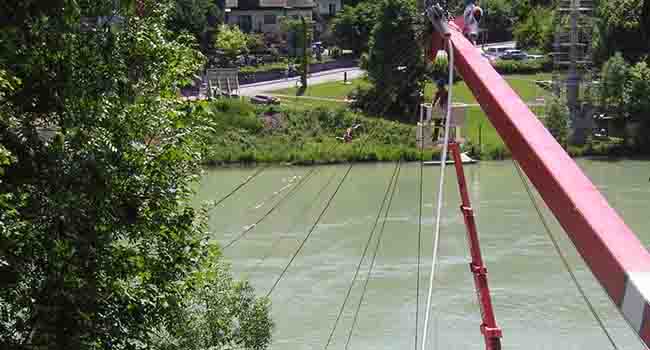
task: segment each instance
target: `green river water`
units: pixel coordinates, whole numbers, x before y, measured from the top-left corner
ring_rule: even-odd
[[[613,349],[586,306],[557,255],[511,162],[501,162],[484,162],[466,167],[466,174],[476,215],[498,323],[502,328],[504,349]],[[328,209],[272,294],[272,313],[276,324],[272,350],[323,349],[333,326],[376,218],[395,164],[355,164]],[[271,167],[211,212],[210,229],[215,240],[226,244],[259,219],[283,198],[307,172],[314,170],[307,182],[284,201],[264,220],[224,253],[238,278],[249,278],[259,294],[267,293],[307,234],[347,169],[347,165],[312,167]],[[419,164],[403,164],[367,289],[348,349],[376,350],[415,349],[418,260],[418,218]],[[463,221],[458,209],[459,199],[453,170],[449,167],[445,193],[439,263],[433,298],[433,308],[428,349],[481,349],[485,346],[479,330],[480,316],[468,263],[468,252]],[[649,245],[650,161],[618,161],[578,160],[579,164],[645,244]],[[544,209],[552,227],[582,284],[620,349],[644,348],[616,311],[549,212]],[[432,251],[434,215],[439,167],[425,167],[419,301],[419,335],[421,339]],[[197,202],[220,199],[255,171],[254,168],[208,169],[199,188]],[[344,349],[382,225],[381,219],[329,349]]]

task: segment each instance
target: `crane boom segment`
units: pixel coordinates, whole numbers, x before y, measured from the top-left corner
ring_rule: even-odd
[[[489,119],[543,199],[576,247],[581,256],[622,314],[646,345],[650,347],[650,254],[636,236],[593,184],[521,99],[468,39],[464,37],[457,26],[463,22],[457,20],[455,24],[450,22],[451,42],[454,48],[455,67],[473,93]],[[434,33],[432,46],[434,54],[443,47],[443,37],[438,33]]]

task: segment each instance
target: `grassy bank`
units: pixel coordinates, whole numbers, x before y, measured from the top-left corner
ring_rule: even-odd
[[[430,150],[420,154],[415,143],[415,130],[413,126],[376,118],[368,118],[343,109],[334,110],[325,108],[305,109],[257,107],[245,102],[235,100],[210,102],[206,101],[193,102],[194,112],[205,125],[202,151],[204,163],[210,165],[233,163],[266,162],[301,164],[320,164],[353,161],[390,161],[402,159],[411,161],[421,159],[429,160],[439,156]],[[361,124],[352,142],[346,143],[336,138],[343,135],[346,128],[356,124]]]
[[[462,81],[454,84],[453,97],[455,103],[463,103],[471,105],[467,110],[466,123],[463,133],[468,142],[474,156],[484,159],[503,159],[511,154],[481,108],[466,83]],[[357,87],[366,87],[370,85],[365,79],[354,79],[350,85],[345,85],[341,82],[333,82],[309,86],[304,94],[305,98],[284,98],[283,101],[296,107],[307,109],[314,107],[344,108],[348,105],[343,100]],[[532,104],[539,104],[541,100],[550,94],[536,85],[535,80],[551,80],[550,74],[542,73],[539,74],[515,75],[503,76],[506,80],[525,102]],[[271,93],[289,96],[294,96],[297,92],[297,88],[269,91]],[[434,84],[428,83],[425,88],[425,98],[430,101],[435,92]],[[543,113],[543,107],[531,107],[535,113]],[[313,100],[308,97],[333,99],[330,101]]]

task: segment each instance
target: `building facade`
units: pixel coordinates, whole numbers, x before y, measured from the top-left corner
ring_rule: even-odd
[[[342,0],[316,0],[317,5],[318,7],[318,11],[321,16],[335,16],[342,8]]]
[[[246,32],[279,33],[281,30],[281,18],[286,17],[297,19],[302,16],[307,20],[311,20],[316,4],[314,0],[226,0],[226,23],[233,25],[237,25],[242,31]]]

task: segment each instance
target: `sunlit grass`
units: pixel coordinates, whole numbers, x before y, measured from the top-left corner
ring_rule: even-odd
[[[463,137],[480,150],[481,154],[488,158],[501,158],[509,154],[506,146],[477,102],[466,82],[462,81],[455,84],[453,90],[453,102],[474,105],[467,108],[466,123],[462,131]],[[306,98],[282,98],[284,104],[296,109],[305,109],[315,107],[340,108],[345,107],[346,103],[342,101],[353,91],[358,87],[369,87],[369,83],[366,79],[361,78],[350,81],[353,84],[345,85],[341,82],[332,82],[310,86],[303,95],[307,97],[325,98],[341,100],[341,102],[332,101],[314,100]],[[526,75],[509,75],[504,78],[525,103],[542,103],[551,93],[539,87],[535,82],[539,80],[551,80],[551,75],[547,73]],[[425,99],[431,101],[436,89],[433,83],[428,83],[425,88]],[[295,96],[297,88],[281,89],[269,92],[289,96]],[[534,113],[543,113],[543,107],[530,107]]]

